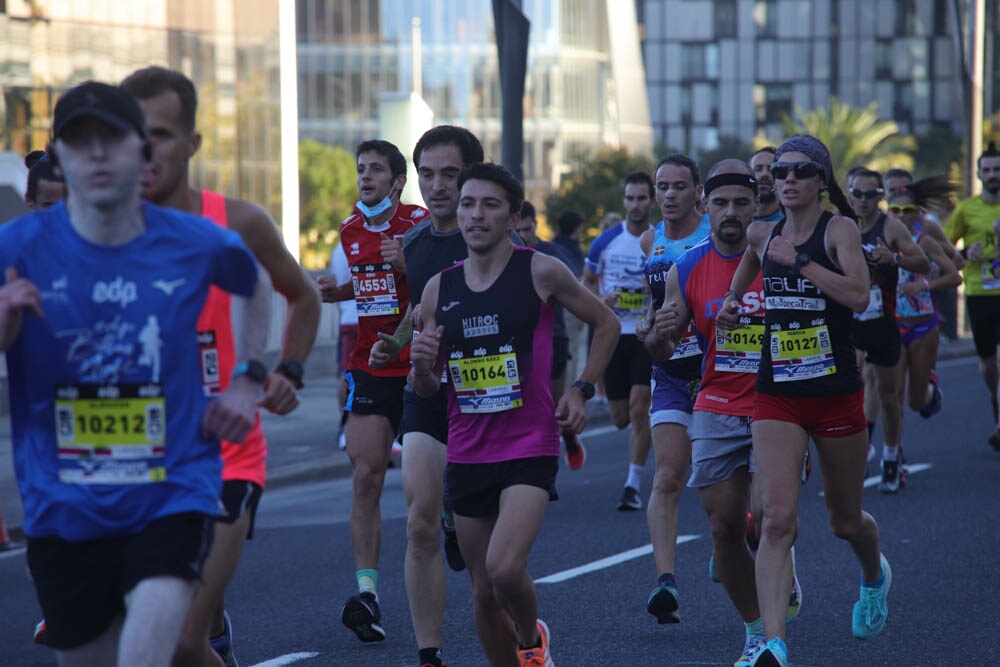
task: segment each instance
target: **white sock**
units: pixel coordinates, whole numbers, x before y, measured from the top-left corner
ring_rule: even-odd
[[[640,482],[644,467],[644,466],[634,464],[630,464],[628,474],[627,480],[625,485],[633,488],[638,491],[640,488]]]
[[[884,461],[897,461],[899,452],[899,446],[894,446],[884,445],[883,448],[883,457],[882,457]]]

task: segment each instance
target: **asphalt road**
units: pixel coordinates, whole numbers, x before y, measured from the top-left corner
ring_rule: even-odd
[[[991,418],[973,358],[943,362],[939,368],[945,393],[944,411],[932,421],[907,413],[903,446],[916,471],[897,496],[881,496],[874,484],[865,491],[865,507],[879,522],[883,549],[894,569],[888,625],[883,633],[869,642],[853,639],[850,629],[851,608],[858,595],[859,570],[848,546],[835,538],[827,526],[818,469],[802,490],[797,558],[804,595],[803,611],[788,632],[793,665],[991,665],[1000,653],[995,607],[1000,589],[1000,533],[997,529],[999,455],[985,444]],[[706,520],[696,494],[687,489],[681,501],[677,563],[682,623],[661,627],[644,611],[645,599],[655,580],[644,513],[617,513],[614,508],[625,476],[625,434],[601,427],[587,437],[588,461],[582,471],[561,471],[558,484],[561,499],[551,505],[529,567],[537,582],[541,613],[552,629],[552,656],[559,667],[610,665],[731,665],[742,649],[743,627],[720,585],[710,582],[706,570],[711,549]],[[339,623],[342,602],[355,591],[347,522],[351,483],[344,479],[288,487],[265,493],[255,537],[232,584],[227,605],[234,624],[237,657],[242,665],[340,665],[415,666],[417,656],[403,584],[405,514],[398,470],[390,471],[383,501],[383,553],[379,584],[387,642],[365,647]],[[0,555],[0,647],[0,665],[55,665],[49,650],[31,645],[31,631],[39,615],[21,553]],[[444,656],[451,667],[486,664],[473,631],[468,575],[449,572]],[[643,483],[644,495],[650,487],[651,463]]]

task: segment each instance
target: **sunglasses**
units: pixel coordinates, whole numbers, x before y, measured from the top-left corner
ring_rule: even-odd
[[[774,162],[770,165],[770,169],[772,177],[777,180],[784,180],[788,175],[790,171],[794,173],[795,178],[799,180],[809,179],[822,174],[823,170],[822,166],[815,162],[811,161],[803,161],[799,162]]]
[[[900,215],[904,213],[914,212],[918,210],[918,207],[915,205],[894,205],[888,207],[889,213],[893,215]]]
[[[850,194],[857,199],[876,199],[881,197],[885,190],[880,187],[878,188],[864,191],[856,188],[850,189]]]

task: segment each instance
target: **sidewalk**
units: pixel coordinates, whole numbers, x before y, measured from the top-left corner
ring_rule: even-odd
[[[269,444],[268,467],[268,489],[306,482],[350,476],[351,466],[346,454],[337,448],[340,412],[337,408],[336,395],[339,377],[327,376],[308,380],[307,385],[300,394],[301,405],[291,414],[282,418],[263,411],[262,422]],[[3,417],[0,421],[0,502],[8,530],[14,539],[20,539],[23,514],[13,470],[9,419]],[[975,355],[971,338],[962,338],[950,343],[941,344],[939,360]],[[607,420],[607,414],[603,407],[591,402],[588,411],[592,423]]]

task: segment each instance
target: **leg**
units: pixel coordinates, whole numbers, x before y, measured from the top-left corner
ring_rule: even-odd
[[[674,423],[661,423],[651,428],[655,460],[655,472],[647,510],[647,520],[658,575],[673,573],[678,529],[678,501],[683,490],[691,456],[691,445],[685,425]]]
[[[377,569],[381,538],[381,524],[380,501],[391,443],[395,435],[390,421],[386,416],[371,414],[360,414],[352,412],[348,417],[345,427],[347,442],[347,452],[353,467],[353,493],[350,520],[350,530],[356,570]]]
[[[446,605],[446,572],[440,548],[440,529],[446,449],[445,445],[426,433],[410,432],[405,434],[402,461],[402,483],[407,506],[407,547],[405,557],[405,580],[412,621],[419,649],[430,648],[441,648],[443,619]]]
[[[119,645],[119,666],[124,667],[166,667],[170,664],[174,651],[165,647],[176,647],[195,592],[196,582],[168,576],[158,576],[140,581],[125,597],[127,611]]]
[[[798,525],[797,510],[801,483],[802,463],[808,443],[808,435],[801,426],[789,422],[774,420],[755,420],[752,425],[753,443],[756,465],[754,484],[758,489],[763,513],[760,530],[761,534],[755,569],[758,597],[766,637],[785,638],[786,617],[792,581],[792,565],[790,551],[796,537]]]
[[[612,424],[619,429],[623,429],[629,426],[629,404],[628,399],[608,400],[608,408]]]
[[[882,423],[884,446],[897,447],[901,443],[902,423],[902,413],[897,400],[898,389],[897,385],[898,379],[897,366],[881,366],[871,365],[875,377],[876,399],[881,409],[883,418]],[[866,382],[865,393],[865,405],[867,409],[868,397],[868,387]],[[867,422],[873,421],[868,418],[868,413],[866,408],[865,413]]]
[[[933,397],[933,392],[930,382],[931,372],[936,365],[940,333],[938,328],[935,328],[925,335],[912,342],[909,348],[909,408],[915,411],[919,411],[930,403]]]
[[[204,564],[202,584],[198,589],[188,614],[173,662],[174,667],[218,667],[225,664],[209,644],[209,638],[221,634],[224,630],[223,612],[225,590],[235,571],[244,548],[251,521],[251,510],[247,509],[232,525],[216,521],[214,528],[213,546]]]
[[[995,412],[997,408],[998,384],[1000,380],[1000,371],[997,366],[1000,356],[995,352],[992,356],[980,357],[979,362],[979,370],[984,382],[988,389]]]
[[[870,424],[874,424],[878,418],[881,404],[878,399],[877,388],[876,367],[872,364],[865,362],[865,353],[859,349],[856,353],[858,363],[864,383],[864,410],[866,421]]]
[[[751,622],[760,617],[755,584],[754,562],[746,543],[747,496],[749,489],[749,473],[746,467],[741,467],[728,480],[698,489],[702,504],[708,516],[712,534],[715,565],[729,596],[744,622]]]
[[[118,650],[124,622],[124,616],[119,616],[101,635],[92,641],[80,647],[70,650],[56,650],[55,654],[60,667],[100,667],[118,664]]]
[[[628,416],[631,427],[631,431],[629,439],[629,456],[631,465],[645,466],[648,457],[651,439],[649,420],[649,411],[651,396],[649,385],[633,385],[630,390],[628,402]]]

